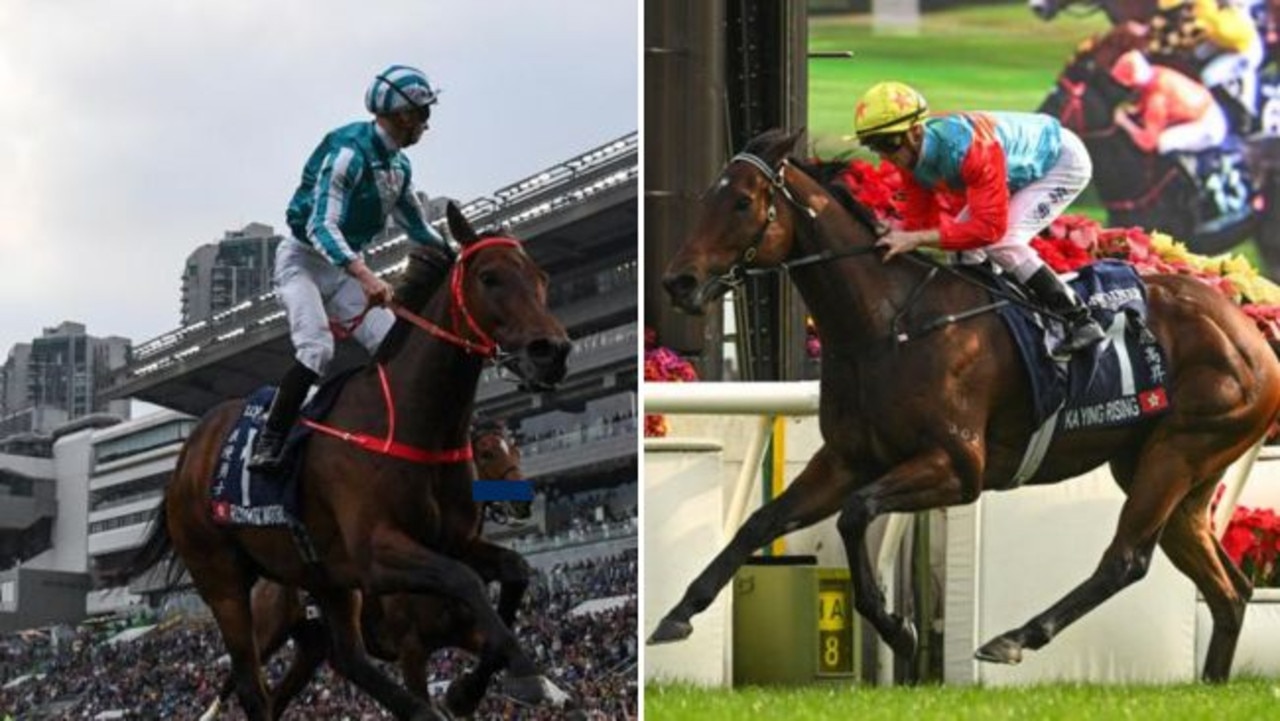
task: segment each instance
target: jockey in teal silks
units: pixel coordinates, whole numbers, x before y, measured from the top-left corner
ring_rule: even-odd
[[[275,291],[287,314],[296,359],[284,376],[248,465],[255,470],[274,470],[279,466],[283,442],[312,383],[325,372],[334,355],[335,343],[328,318],[351,319],[370,309],[352,335],[372,354],[393,325],[394,317],[386,307],[396,293],[369,269],[359,254],[385,226],[389,214],[411,239],[427,248],[427,266],[433,271],[422,292],[425,299],[443,282],[453,262],[453,252],[441,236],[427,224],[424,210],[414,190],[410,162],[401,150],[418,142],[427,128],[432,106],[438,101],[438,93],[419,69],[395,64],[376,76],[365,93],[365,106],[375,119],[343,126],[327,134],[308,159],[286,214],[291,237],[280,244],[276,257],[274,276]]]

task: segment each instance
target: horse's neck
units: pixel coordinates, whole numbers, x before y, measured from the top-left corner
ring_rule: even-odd
[[[877,253],[867,253],[812,264],[794,269],[791,277],[823,336],[825,346],[834,347],[836,338],[875,340],[889,337],[894,316],[905,302],[906,295],[914,284],[909,277],[915,275],[901,260],[887,264],[881,262]],[[826,252],[840,253],[873,243],[871,231],[858,223],[832,199],[833,207],[829,207],[810,223],[797,217],[796,246],[795,257]]]
[[[410,328],[403,342],[385,362],[386,374],[396,411],[396,435],[402,442],[429,445],[462,445],[469,442],[469,427],[482,364],[478,357],[416,328]],[[429,306],[425,317],[443,328],[449,328],[447,306],[440,294]]]
[[[1104,137],[1085,138],[1085,143],[1091,157],[1098,158],[1106,166],[1095,169],[1093,179],[1097,186],[1099,196],[1105,201],[1123,201],[1139,197],[1158,180],[1166,165],[1157,158],[1153,158],[1139,150],[1123,131],[1117,131]]]

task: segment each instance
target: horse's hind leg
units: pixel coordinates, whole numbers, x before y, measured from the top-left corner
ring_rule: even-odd
[[[729,543],[687,588],[681,600],[664,617],[647,641],[651,644],[679,641],[692,633],[690,618],[706,609],[752,553],[785,534],[811,525],[834,514],[854,487],[855,476],[825,445],[809,462],[804,470],[782,494],[753,513],[736,533]]]
[[[1228,558],[1224,567],[1219,551],[1220,545],[1211,530],[1207,507],[1217,483],[1206,483],[1196,489],[1175,509],[1160,539],[1160,546],[1176,567],[1192,580],[1205,599],[1213,619],[1213,630],[1202,674],[1203,681],[1222,682],[1228,680],[1251,588],[1242,596],[1235,579],[1228,569],[1234,570],[1247,587],[1248,582]]]
[[[1196,438],[1178,435],[1148,442],[1136,467],[1135,477],[1128,487],[1129,495],[1122,508],[1115,535],[1091,576],[1049,608],[1021,627],[1003,634],[983,645],[975,654],[979,660],[1012,664],[1020,662],[1023,649],[1039,649],[1065,628],[1121,590],[1146,575],[1157,540],[1174,511],[1191,490],[1195,478],[1217,478],[1229,459],[1223,461],[1211,470],[1205,467],[1195,467],[1189,459],[1194,456],[1213,457],[1213,452],[1204,449]]]
[[[912,512],[959,504],[965,501],[964,485],[945,452],[939,448],[916,457],[895,467],[888,473],[852,494],[846,502],[837,523],[837,527],[844,544],[850,569],[856,610],[874,626],[881,637],[894,651],[896,660],[904,666],[914,658],[917,646],[917,633],[911,621],[889,613],[866,548],[867,530],[874,519],[883,513]]]
[[[205,587],[200,589],[218,625],[231,661],[232,675],[238,699],[248,721],[273,721],[274,719],[254,636],[249,597],[249,584],[245,583],[238,591],[222,592],[217,595],[204,593]],[[193,572],[193,579],[198,577]]]
[[[312,594],[320,605],[329,627],[332,643],[331,663],[336,671],[368,694],[399,718],[417,721],[446,720],[430,703],[416,697],[382,673],[371,661],[365,649],[360,630],[360,592],[342,589],[318,591]]]

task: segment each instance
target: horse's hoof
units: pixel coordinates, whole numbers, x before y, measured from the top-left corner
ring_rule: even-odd
[[[540,675],[524,677],[508,677],[504,683],[503,690],[505,694],[518,703],[531,706],[538,704],[548,699],[545,683],[546,679]]]
[[[975,658],[981,661],[1011,665],[1017,665],[1022,659],[1022,644],[1005,635],[996,638],[984,645],[975,652]]]
[[[693,630],[690,622],[675,620],[668,616],[661,621],[656,629],[647,640],[647,645],[655,645],[680,641],[689,637]]]
[[[470,676],[464,676],[450,683],[445,695],[445,706],[450,714],[455,718],[469,718],[475,713],[483,697],[484,689],[474,689],[474,684],[469,682]]]
[[[915,659],[918,646],[918,633],[913,623],[908,619],[899,618],[899,627],[893,638],[888,641],[896,656],[909,661]]]

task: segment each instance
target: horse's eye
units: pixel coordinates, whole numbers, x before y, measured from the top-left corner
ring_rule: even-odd
[[[735,200],[734,207],[736,211],[745,211],[751,208],[752,202],[752,197],[745,195],[741,195]]]
[[[487,287],[494,287],[500,285],[500,279],[497,273],[489,271],[484,271],[479,274],[479,279],[482,284]]]

